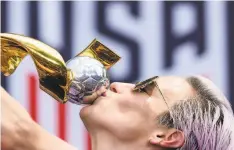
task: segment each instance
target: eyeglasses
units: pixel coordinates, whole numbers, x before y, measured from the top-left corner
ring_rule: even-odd
[[[164,96],[157,83],[156,79],[160,77],[158,76],[154,76],[154,77],[147,79],[143,81],[139,82],[136,83],[134,88],[133,91],[144,92],[148,94],[150,96],[151,96],[154,89],[156,87],[163,99],[167,106],[167,107],[169,111],[169,106]]]

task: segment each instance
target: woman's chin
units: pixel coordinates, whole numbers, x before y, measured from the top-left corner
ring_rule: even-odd
[[[85,107],[84,105],[82,109],[81,107],[80,114],[79,112],[80,115],[80,117],[83,121],[83,119],[87,118],[90,112],[89,108],[93,106],[91,105],[85,105]]]
[[[90,106],[90,104],[82,106],[84,107],[82,109],[81,107],[80,114],[79,112],[80,117],[83,121],[87,121],[90,117],[90,119],[94,117],[90,115],[93,115],[97,113],[93,113],[96,111],[100,109],[100,102],[101,102],[106,99],[105,98],[104,96],[101,96],[95,100]]]

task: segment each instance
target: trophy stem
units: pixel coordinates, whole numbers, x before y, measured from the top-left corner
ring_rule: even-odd
[[[40,86],[41,89],[50,95],[55,99],[63,103],[67,101],[66,99],[67,91],[69,83],[72,79],[72,73],[66,69],[66,66],[64,61],[60,54],[53,48],[39,41],[22,35],[3,33],[0,34],[1,40],[1,71],[7,76],[11,75],[16,69],[25,56],[29,54],[33,60],[37,70],[39,76]]]

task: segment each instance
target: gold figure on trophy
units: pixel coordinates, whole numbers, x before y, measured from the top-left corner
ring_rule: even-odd
[[[7,76],[11,75],[16,69],[25,56],[29,54],[33,60],[35,64],[39,77],[40,88],[47,93],[60,102],[65,103],[68,101],[78,104],[90,104],[101,94],[100,90],[106,89],[109,85],[109,81],[106,70],[115,64],[120,58],[120,57],[108,48],[101,43],[95,39],[91,43],[91,44],[80,53],[70,60],[66,64],[60,54],[56,50],[49,46],[35,39],[21,35],[5,33],[0,33],[1,41],[1,71]]]

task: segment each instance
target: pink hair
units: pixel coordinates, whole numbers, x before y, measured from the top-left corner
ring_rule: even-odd
[[[182,130],[184,132],[186,140],[184,145],[178,150],[234,150],[234,119],[233,112],[231,108],[230,104],[223,94],[218,89],[212,82],[205,78],[200,76],[198,77],[190,77],[186,79],[190,84],[197,92],[196,96],[183,101],[177,104],[170,109],[170,113],[166,113],[159,116],[159,122],[164,125]]]

